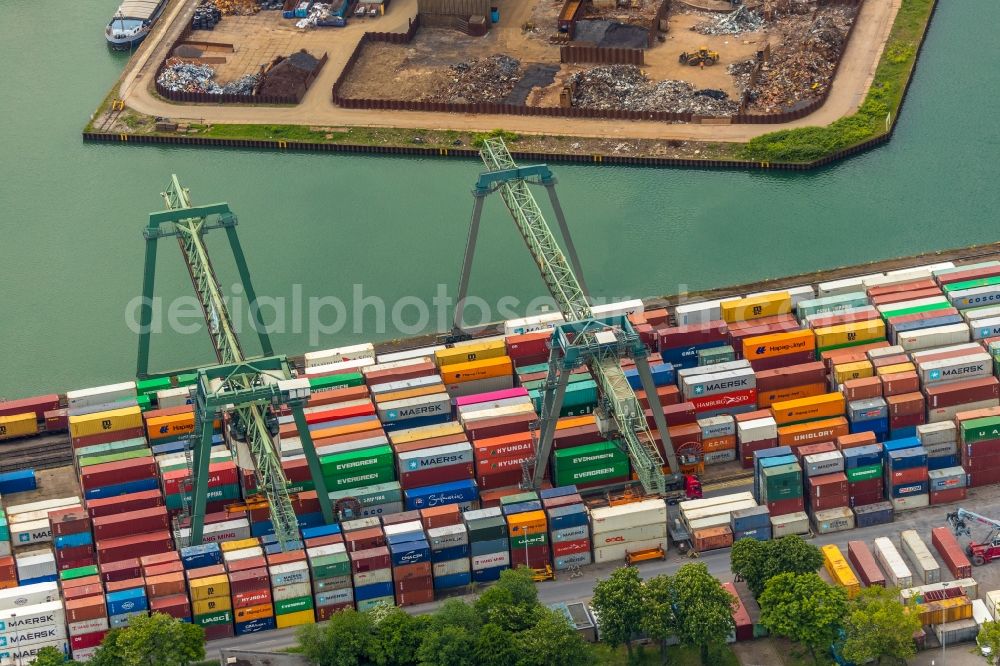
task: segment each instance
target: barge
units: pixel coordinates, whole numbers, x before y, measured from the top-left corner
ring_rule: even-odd
[[[161,15],[168,0],[124,0],[118,8],[105,29],[106,40],[112,48],[120,50],[128,50],[134,48],[146,37]]]

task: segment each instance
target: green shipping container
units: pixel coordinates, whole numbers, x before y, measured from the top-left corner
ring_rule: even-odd
[[[304,596],[282,601],[275,601],[275,615],[283,615],[313,609],[313,600],[312,596]]]
[[[799,465],[793,463],[763,469],[764,482],[762,486],[766,500],[771,501],[798,497],[802,496],[802,474]]]
[[[705,366],[734,361],[735,359],[735,351],[730,345],[715,347],[697,351],[698,366]]]
[[[816,358],[819,359],[822,353],[828,351],[862,345],[870,344],[878,342],[883,342],[887,338],[881,337],[877,337],[869,339],[853,341],[838,345],[832,345],[816,349]],[[782,424],[785,425],[792,425],[790,424]]]
[[[177,375],[176,380],[177,387],[187,386],[195,384],[197,381],[197,373],[189,373],[187,374],[183,374]]]
[[[797,317],[803,321],[808,315],[822,313],[834,313],[839,310],[869,305],[867,294],[863,292],[854,292],[813,299],[801,300],[796,307]]]
[[[324,477],[354,476],[371,468],[379,468],[393,465],[393,451],[389,445],[384,445],[337,454],[323,456],[320,461]]]
[[[883,468],[881,464],[875,464],[846,470],[846,476],[849,483],[858,482],[880,477],[882,474]]]
[[[339,388],[361,386],[364,382],[364,376],[360,373],[346,373],[312,378],[309,379],[311,391],[318,393]]]
[[[328,490],[339,490],[356,488],[393,481],[396,477],[395,467],[388,466],[364,469],[353,473],[336,476],[323,476]]]
[[[540,498],[537,493],[529,491],[505,496],[500,499],[501,506],[516,504],[532,501],[536,501]]]
[[[84,467],[94,465],[113,462],[117,462],[145,457],[152,455],[151,450],[147,448],[145,449],[134,449],[126,451],[113,452],[101,455],[88,456],[79,458],[78,462],[80,467]]]
[[[619,462],[627,461],[627,455],[612,441],[603,441],[595,443],[556,451],[554,455],[554,462],[557,470],[569,471],[574,468],[581,467],[591,468]]]
[[[510,540],[510,548],[514,550],[521,548],[531,547],[545,545],[549,543],[547,533],[532,534],[534,535],[512,537]]]
[[[331,502],[347,497],[355,499],[364,507],[380,505],[403,501],[402,491],[399,482],[393,481],[387,483],[368,486],[354,490],[328,491]]]
[[[159,378],[140,380],[136,382],[136,390],[138,395],[146,395],[154,393],[158,391],[165,390],[172,388],[172,383],[170,377]]]
[[[73,451],[78,459],[88,456],[97,456],[112,453],[140,449],[150,451],[147,440],[142,437],[101,444],[97,444],[79,448]]]
[[[559,486],[608,480],[628,475],[630,470],[629,462],[626,460],[592,468],[580,467],[564,472],[555,473],[554,485]]]
[[[882,317],[887,323],[891,323],[892,318],[914,314],[939,310],[954,307],[946,301],[945,302],[906,308],[882,312]]]
[[[65,581],[72,580],[89,576],[98,575],[99,571],[97,565],[91,565],[63,570],[59,573],[60,580]]]
[[[203,627],[221,625],[233,622],[233,616],[231,611],[222,611],[213,613],[199,615],[195,615],[193,619],[193,624]]]
[[[992,277],[982,278],[953,283],[944,286],[943,290],[947,293],[956,292],[979,287],[992,286],[1000,284],[1000,276],[994,276]]]
[[[308,481],[294,482],[287,484],[286,489],[289,493],[309,492],[315,490],[315,482],[311,480],[306,480]]]
[[[985,417],[983,418],[973,419],[961,422],[961,441],[966,444],[976,443],[976,442],[1000,438],[1000,417]]]
[[[595,406],[598,398],[596,384],[593,380],[589,379],[584,381],[572,383],[566,389],[561,415],[567,411],[578,413],[580,408]],[[539,390],[529,391],[536,413],[541,411],[542,396]]]
[[[231,484],[218,487],[209,488],[207,494],[207,501],[234,500],[240,499],[240,488],[238,484]],[[165,496],[166,507],[171,510],[179,510],[183,508],[183,495],[180,493]],[[191,502],[191,497],[188,493],[188,501]]]
[[[312,577],[314,581],[319,581],[325,579],[351,575],[351,565],[345,554],[343,561],[320,564],[314,564],[312,568]]]

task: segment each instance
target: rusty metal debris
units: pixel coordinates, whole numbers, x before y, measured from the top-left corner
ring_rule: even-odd
[[[241,16],[249,16],[260,12],[261,6],[258,0],[216,0],[216,4],[224,16],[232,15]]]
[[[457,64],[450,66],[451,84],[447,86],[442,96],[445,101],[460,103],[501,102],[511,93],[522,74],[519,60],[506,55],[498,54]]]
[[[601,109],[623,109],[639,111],[658,111],[682,113],[719,117],[734,115],[739,109],[739,104],[729,98],[724,91],[711,89],[700,91],[688,82],[672,80],[650,81],[637,66],[617,64],[597,67],[573,74],[568,81],[574,87],[573,106]]]
[[[732,12],[695,25],[691,29],[703,35],[734,35],[759,30],[765,27],[765,20],[756,10],[748,9],[744,4]]]
[[[188,92],[214,94],[252,95],[261,78],[253,73],[231,82],[221,85],[215,81],[215,70],[211,66],[192,63],[172,57],[167,63],[157,79],[158,83],[173,92]]]

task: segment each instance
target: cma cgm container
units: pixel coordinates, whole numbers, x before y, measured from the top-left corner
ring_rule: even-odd
[[[914,566],[915,577],[923,584],[929,584],[939,582],[941,577],[940,572],[940,567],[919,535],[915,530],[905,530],[900,535],[902,549]]]
[[[906,588],[911,587],[913,583],[913,576],[898,551],[889,539],[885,537],[875,538],[874,544],[875,556],[881,567],[886,574],[887,580],[893,587]]]

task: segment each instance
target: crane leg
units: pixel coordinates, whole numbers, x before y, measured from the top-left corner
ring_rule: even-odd
[[[143,301],[140,305],[140,325],[136,375],[140,380],[148,377],[151,328],[153,313],[152,301],[154,292],[157,246],[156,228],[147,229],[142,292]]]
[[[311,437],[302,407],[292,407],[292,411],[302,444],[304,454],[307,460],[314,486],[323,516],[325,524],[330,525],[336,522],[332,506],[322,473],[322,468]]]
[[[206,423],[202,421],[200,437],[194,441],[195,448],[192,469],[193,482],[192,487],[192,500],[193,504],[190,519],[190,532],[189,545],[200,545],[202,542],[208,490],[208,481],[212,442],[212,421],[210,420]]]
[[[460,279],[458,297],[455,308],[453,327],[453,335],[460,335],[463,331],[463,320],[465,301],[468,291],[469,282],[477,241],[483,206],[486,194],[474,193],[474,205]]]
[[[635,363],[642,386],[653,414],[655,424],[662,441],[665,455],[672,473],[680,472],[676,455],[668,431],[662,407],[652,376],[648,360],[645,356],[634,358]]]
[[[563,237],[566,248],[566,252],[578,282],[585,296],[589,298],[590,294],[585,281],[583,269],[578,257],[555,187],[555,181],[550,181],[545,183],[545,187],[555,214],[560,231]]]
[[[553,381],[547,382],[542,401],[541,418],[541,429],[538,444],[538,449],[535,454],[535,464],[532,481],[532,488],[536,490],[541,487],[548,464],[549,457],[551,452],[556,426],[571,373],[569,370],[562,370],[559,374],[557,382]],[[550,373],[548,377],[552,378],[554,366],[550,366]]]
[[[260,319],[260,313],[257,307],[257,297],[253,287],[244,253],[238,237],[234,223],[226,227],[227,236],[232,250],[243,288],[249,303],[254,327],[258,335],[262,350],[263,356],[273,356],[273,350],[266,327]]]

